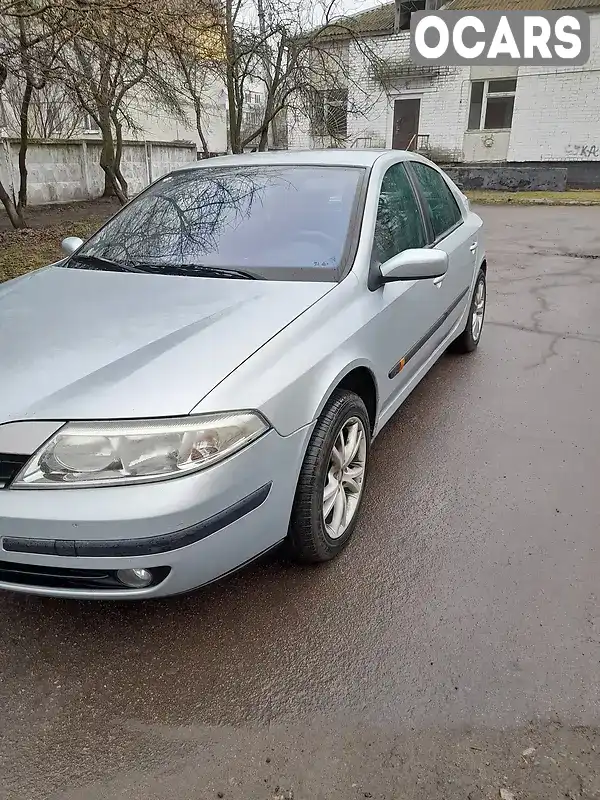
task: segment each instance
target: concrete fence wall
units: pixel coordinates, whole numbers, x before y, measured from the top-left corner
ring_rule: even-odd
[[[104,174],[100,166],[101,142],[91,140],[31,142],[27,156],[28,184],[28,204],[32,205],[93,199],[102,195],[104,188]],[[142,142],[128,142],[124,145],[121,166],[123,174],[128,182],[130,195],[136,194],[152,181],[178,167],[196,161],[196,146],[190,143]],[[0,178],[10,194],[12,187],[17,194],[19,182],[18,157],[19,141],[4,138],[0,154]]]

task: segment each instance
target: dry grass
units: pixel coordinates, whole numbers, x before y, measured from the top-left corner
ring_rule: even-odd
[[[600,190],[574,190],[562,192],[536,191],[521,191],[517,192],[482,190],[469,190],[465,192],[472,203],[485,204],[543,205],[600,205]]]
[[[58,205],[34,207],[29,210],[27,220],[30,227],[24,230],[14,231],[10,226],[0,207],[0,282],[13,278],[57,260],[61,257],[60,242],[67,236],[78,236],[85,239],[99,227],[118,207],[117,201],[100,199],[96,201]]]
[[[103,219],[96,217],[91,217],[86,221],[60,224],[39,229],[26,229],[22,231],[6,231],[0,232],[0,282],[16,277],[57,260],[61,257],[60,242],[67,236],[74,235],[85,239],[100,225]]]

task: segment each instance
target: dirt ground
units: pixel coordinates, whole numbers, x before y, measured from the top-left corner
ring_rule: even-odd
[[[5,213],[0,213],[0,282],[4,281],[52,262],[61,256],[60,243],[66,236],[73,235],[86,238],[103,222],[119,208],[118,201],[109,199],[101,199],[96,201],[33,207],[27,211],[28,228],[16,232],[11,226]]]
[[[172,727],[159,725],[139,726],[132,722],[125,736],[121,776],[109,781],[100,780],[77,789],[48,795],[53,800],[247,800],[475,800],[596,800],[600,797],[600,741],[598,728],[567,727],[558,720],[543,724],[531,723],[517,730],[467,729],[459,731],[415,730],[400,734],[385,728],[333,726],[330,721],[315,722],[303,731],[275,724],[266,731],[254,731],[238,727]],[[0,797],[42,799],[33,785],[20,786],[13,792]],[[72,758],[82,758],[83,765],[95,755],[82,741],[71,750]],[[127,750],[138,753],[142,746],[147,756],[129,770]],[[71,745],[68,736],[54,746]],[[115,764],[103,767],[112,773]]]

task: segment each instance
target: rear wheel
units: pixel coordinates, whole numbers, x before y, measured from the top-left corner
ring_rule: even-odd
[[[335,393],[323,411],[312,434],[301,470],[292,512],[288,537],[295,560],[305,563],[316,563],[332,559],[346,546],[353,533],[362,501],[370,450],[370,423],[365,405],[360,397],[353,392],[342,390]]]
[[[486,277],[484,272],[480,269],[477,279],[474,290],[467,320],[466,327],[460,335],[452,344],[451,350],[460,353],[466,353],[474,351],[478,346],[483,328],[486,304]]]

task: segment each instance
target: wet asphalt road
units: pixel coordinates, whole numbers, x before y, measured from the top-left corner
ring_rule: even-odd
[[[574,780],[573,797],[600,797],[600,638],[600,208],[487,207],[479,210],[488,225],[489,295],[486,325],[479,351],[468,357],[446,356],[423,381],[376,442],[363,516],[352,544],[338,561],[315,569],[297,569],[275,558],[194,596],[140,605],[70,603],[5,594],[0,596],[0,799],[89,798],[253,798],[456,797],[480,798],[507,773],[516,750],[534,741],[556,754],[538,768],[558,771],[543,790],[522,768],[513,779],[525,781],[521,797],[565,797],[560,780]],[[558,767],[558,754],[573,753],[571,766]]]

